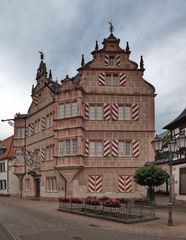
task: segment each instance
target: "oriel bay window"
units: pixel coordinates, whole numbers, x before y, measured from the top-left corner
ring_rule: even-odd
[[[119,105],[118,108],[118,120],[131,120],[132,118],[132,110],[130,105]]]
[[[15,131],[15,135],[16,139],[20,139],[25,137],[25,128],[16,128]]]
[[[73,102],[69,102],[60,104],[59,107],[59,117],[62,118],[68,118],[77,116],[78,112],[77,109],[77,102],[75,101]]]
[[[101,141],[90,141],[89,144],[89,156],[92,157],[102,157],[103,155],[103,142]]]
[[[92,120],[103,120],[103,106],[101,105],[90,105],[89,108],[89,119]]]
[[[118,75],[116,74],[107,74],[106,77],[106,85],[119,85],[120,84]]]
[[[77,153],[77,140],[75,139],[70,139],[66,140],[63,140],[59,141],[59,151],[58,151],[60,156],[76,155]]]
[[[129,141],[119,141],[118,148],[118,152],[119,156],[131,156],[132,152],[131,148],[132,148],[131,142]]]

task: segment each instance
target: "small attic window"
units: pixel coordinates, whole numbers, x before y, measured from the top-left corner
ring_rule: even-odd
[[[6,150],[6,147],[2,146],[0,146],[0,155],[3,155]]]
[[[110,47],[113,48],[114,48],[114,44],[110,44]]]

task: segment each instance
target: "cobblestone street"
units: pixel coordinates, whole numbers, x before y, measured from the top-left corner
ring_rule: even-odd
[[[147,240],[154,240],[158,238],[160,240],[171,240],[186,239],[186,230],[185,226],[186,218],[186,210],[181,208],[176,209],[174,215],[174,226],[167,226],[167,211],[164,207],[157,211],[157,216],[161,218],[158,220],[148,222],[133,224],[124,224],[98,219],[65,213],[57,211],[58,206],[57,202],[23,200],[14,198],[8,198],[0,197],[0,240],[8,240],[12,239],[21,240],[57,240],[62,239],[69,240],[67,239],[92,240],[116,239]]]

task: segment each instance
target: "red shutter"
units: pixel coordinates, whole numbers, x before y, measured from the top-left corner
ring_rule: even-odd
[[[112,156],[116,157],[117,155],[118,157],[118,147],[119,143],[118,140],[113,140],[112,143]]]
[[[126,74],[121,72],[122,73],[119,73],[120,86],[124,86],[126,83]]]
[[[136,121],[137,120],[139,119],[139,108],[138,104],[132,104],[132,119]]]
[[[109,55],[105,55],[105,66],[108,66],[109,60]]]
[[[41,161],[45,161],[45,150],[42,146],[41,151]]]
[[[112,105],[112,119],[114,120],[118,120],[118,104],[114,103]]]
[[[104,120],[110,120],[110,104],[104,104]]]
[[[88,191],[91,192],[102,192],[103,188],[103,176],[101,175],[90,175],[92,176],[88,176]]]
[[[120,55],[116,55],[116,65],[119,66],[120,66]]]
[[[125,175],[122,175],[118,176],[118,191],[121,192],[131,192],[132,190],[132,176]]]
[[[104,140],[104,157],[111,155],[110,154],[110,141],[108,140]]]
[[[89,119],[89,104],[85,104],[85,118],[88,119]]]
[[[85,141],[85,156],[89,156],[89,140],[87,138]]]
[[[132,143],[133,145],[133,155],[134,157],[138,157],[139,155],[139,141],[135,140],[134,139]]]
[[[104,72],[100,72],[102,73],[99,73],[99,83],[100,87],[101,85],[105,85],[106,78],[106,74]]]
[[[44,131],[45,129],[45,117],[42,117],[41,120],[41,130]]]

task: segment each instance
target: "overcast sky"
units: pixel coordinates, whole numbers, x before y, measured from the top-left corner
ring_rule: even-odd
[[[36,84],[35,75],[40,61],[38,51],[43,49],[45,55],[45,59],[48,69],[52,69],[53,78],[59,81],[64,78],[66,74],[73,76],[76,74],[76,69],[80,67],[81,58],[81,54],[84,53],[86,62],[90,60],[91,56],[90,52],[94,49],[96,40],[98,40],[100,48],[103,39],[109,36],[107,21],[112,20],[115,30],[114,35],[121,40],[120,46],[124,48],[128,40],[132,52],[130,58],[138,63],[141,55],[144,57],[145,70],[144,78],[155,86],[157,95],[155,100],[156,102],[156,129],[158,133],[162,131],[162,127],[174,119],[186,106],[186,0],[117,0],[113,1],[105,0],[21,0],[12,0],[6,1],[0,0],[0,119],[13,118],[16,112],[26,113],[31,102],[31,97],[30,97],[32,84]],[[0,122],[0,138],[1,140],[9,136],[13,133],[13,128],[9,126],[7,122]]]

